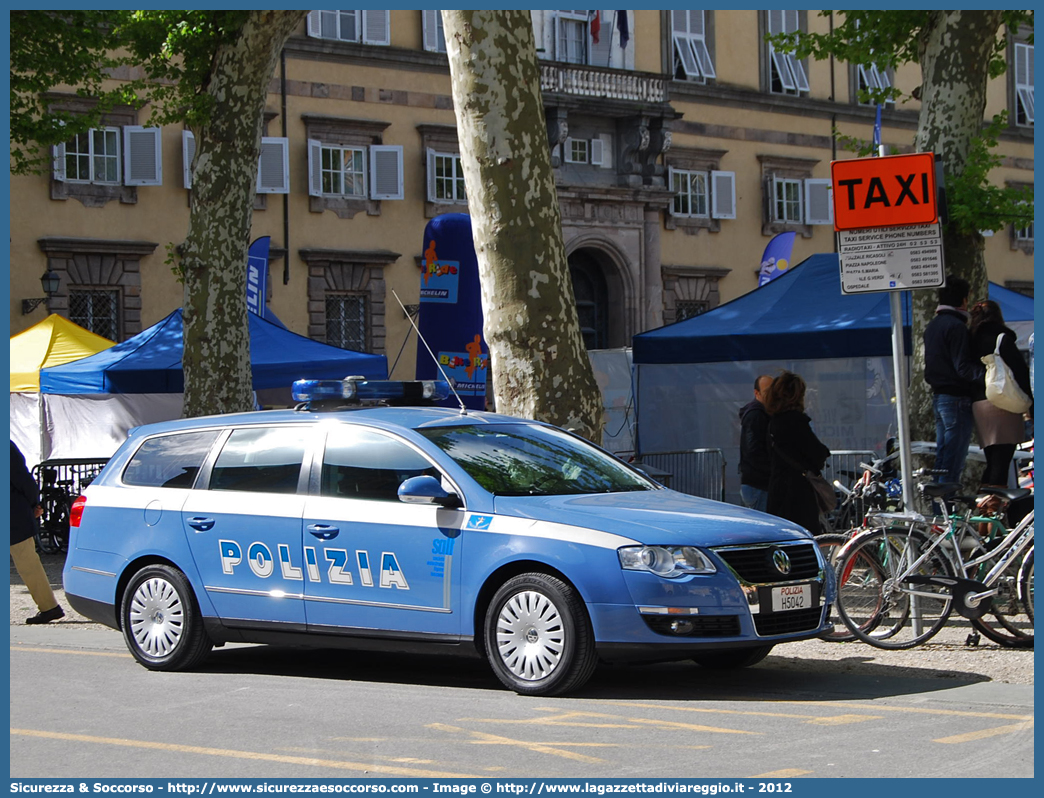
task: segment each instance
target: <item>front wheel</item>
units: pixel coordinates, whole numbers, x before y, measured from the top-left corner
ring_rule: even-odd
[[[835,572],[840,553],[851,538],[849,534],[838,533],[815,535],[815,541],[820,550],[827,567]],[[839,619],[832,631],[819,634],[820,639],[837,642],[851,641],[855,637]],[[836,618],[836,606],[834,612]]]
[[[185,576],[175,568],[164,565],[149,565],[136,572],[125,590],[121,608],[121,623],[124,637],[130,651],[137,661],[151,670],[168,671],[188,670],[199,664],[209,653],[212,643],[205,631],[192,589]]]
[[[742,648],[711,650],[692,656],[693,661],[705,668],[727,670],[750,667],[764,660],[775,646],[771,644],[748,648]]]
[[[597,663],[593,632],[582,600],[574,588],[562,580],[546,574],[534,572],[522,574],[509,579],[497,590],[487,611],[485,622],[485,649],[492,668],[502,683],[519,694],[545,696],[561,694],[581,687],[592,675]]]
[[[1032,626],[1034,619],[1034,598],[1033,594],[1034,574],[1034,548],[1031,547],[1024,560],[1019,573],[1019,585],[1018,592],[1020,601]]]
[[[993,584],[997,592],[992,598],[989,610],[979,618],[972,620],[972,625],[987,638],[1001,645],[1016,648],[1032,648],[1034,644],[1033,622],[1032,616],[1026,614],[1026,602],[1020,597],[1027,589],[1020,585],[1019,576],[1026,573],[1026,559],[1029,563],[1029,590],[1032,591],[1032,551],[1022,561],[1014,560],[1005,569]]]

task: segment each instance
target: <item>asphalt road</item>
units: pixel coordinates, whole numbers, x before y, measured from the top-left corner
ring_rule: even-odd
[[[482,660],[457,656],[420,656],[231,645],[215,651],[198,672],[173,674],[147,672],[130,657],[119,634],[74,615],[43,628],[22,625],[26,591],[13,577],[11,639],[11,777],[212,778],[263,777],[491,778],[643,777],[668,778],[1032,777],[1034,768],[1032,653],[964,644],[960,627],[946,630],[942,639],[910,652],[882,652],[860,644],[800,643],[780,646],[760,665],[743,671],[715,672],[687,663],[601,669],[583,690],[567,698],[523,698],[503,689]]]

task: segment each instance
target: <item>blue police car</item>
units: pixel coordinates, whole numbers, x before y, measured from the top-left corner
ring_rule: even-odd
[[[214,646],[233,641],[339,647],[455,646],[480,652],[504,685],[522,694],[553,695],[580,688],[600,661],[660,661],[690,659],[708,667],[741,667],[761,661],[777,643],[812,637],[827,629],[834,578],[808,531],[781,519],[668,490],[614,456],[555,426],[494,414],[401,403],[440,394],[442,383],[386,383],[353,380],[295,383],[298,408],[179,420],[137,428],[72,507],[70,547],[63,576],[67,598],[78,613],[121,630],[133,657],[150,670],[182,670],[197,666]],[[380,407],[357,402],[368,395],[390,399]]]

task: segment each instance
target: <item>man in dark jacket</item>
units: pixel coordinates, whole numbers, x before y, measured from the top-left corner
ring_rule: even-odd
[[[925,358],[924,377],[933,392],[933,406],[936,423],[936,447],[935,468],[947,471],[942,480],[952,482],[960,481],[973,431],[972,398],[977,382],[982,379],[985,368],[971,356],[967,306],[970,287],[967,280],[949,275],[945,286],[939,289],[939,304],[934,318],[926,327],[924,333]]]
[[[45,624],[64,616],[64,612],[57,602],[35,547],[34,533],[37,519],[42,515],[37,484],[28,469],[23,455],[12,440],[11,445],[11,465],[10,469],[11,491],[10,507],[11,511],[11,554],[16,570],[30,592],[39,612],[26,620],[26,624]]]
[[[764,394],[772,383],[772,378],[766,375],[757,376],[754,385],[754,399],[740,409],[741,429],[740,456],[739,469],[741,477],[740,496],[745,506],[760,511],[766,511],[770,471],[770,462],[767,446],[767,434],[769,419],[763,404]]]

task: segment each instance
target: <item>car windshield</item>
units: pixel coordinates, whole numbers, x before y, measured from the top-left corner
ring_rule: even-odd
[[[615,458],[578,438],[555,428],[520,424],[497,424],[432,428],[416,430],[449,456],[486,490],[499,496],[564,495],[652,490],[658,488],[655,484]]]

